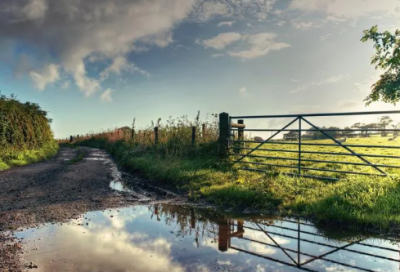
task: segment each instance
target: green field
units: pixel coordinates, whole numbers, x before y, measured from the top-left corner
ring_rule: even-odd
[[[305,168],[300,172],[304,175],[325,176],[337,178],[346,178],[347,173],[307,170],[307,168],[320,168],[330,170],[349,172],[355,172],[375,174],[382,174],[372,166],[365,166],[366,162],[356,156],[336,155],[334,154],[352,154],[342,146],[324,146],[306,145],[309,144],[335,144],[331,139],[325,140],[302,140],[303,145],[301,147],[302,152],[301,159],[301,167]],[[282,144],[278,141],[261,145],[258,149],[284,150],[289,152],[256,150],[249,157],[245,157],[242,162],[235,164],[235,168],[243,168],[260,169],[274,172],[287,173],[298,173],[299,157],[297,141],[284,141],[291,144]],[[399,158],[385,158],[362,156],[371,163],[377,165],[388,165],[400,167],[400,139],[389,141],[389,137],[372,136],[368,138],[348,138],[344,144],[347,145],[398,146],[395,148],[348,147],[357,154],[372,155],[377,155],[399,157]],[[378,167],[389,175],[400,175],[400,168]],[[244,143],[244,148],[255,148],[260,144],[248,143]],[[241,157],[242,155],[231,156],[231,160],[234,161]],[[288,166],[294,168],[289,168],[264,165],[263,164]],[[315,154],[306,152],[316,152],[333,153],[331,154]],[[250,150],[245,149],[239,154],[247,154]],[[314,162],[306,160],[329,161],[327,162]],[[350,165],[345,163],[347,162],[363,165]],[[274,157],[272,158],[261,158],[256,156]],[[289,160],[277,159],[283,157]]]

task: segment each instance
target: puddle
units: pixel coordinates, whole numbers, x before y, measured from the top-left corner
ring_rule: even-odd
[[[31,261],[39,265],[37,272],[58,271],[106,271],[110,272],[127,271],[253,271],[261,272],[278,271],[399,271],[399,244],[385,239],[343,233],[339,236],[330,232],[320,230],[307,222],[288,219],[256,218],[230,218],[213,211],[178,205],[157,204],[149,206],[136,206],[122,209],[87,213],[80,218],[63,225],[47,225],[39,229],[28,229],[16,235],[24,239],[24,246],[27,252],[25,256],[27,262]]]

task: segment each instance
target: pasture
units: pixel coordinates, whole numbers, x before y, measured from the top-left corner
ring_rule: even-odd
[[[323,146],[326,145],[336,145],[331,139],[324,139],[322,140],[302,140],[301,152],[301,162],[302,174],[307,175],[327,176],[337,178],[344,178],[347,174],[344,172],[353,172],[379,175],[381,173],[373,167],[369,165],[358,157],[352,155],[350,151],[339,145],[333,146]],[[281,141],[278,140],[266,143],[261,146],[249,156],[244,158],[241,163],[235,163],[235,169],[249,168],[281,173],[298,173],[299,157],[299,147],[297,141]],[[400,139],[398,138],[393,141],[389,141],[390,136],[384,137],[374,135],[367,138],[348,138],[344,144],[349,146],[350,149],[381,169],[389,175],[400,175]],[[235,161],[243,155],[247,154],[250,150],[258,146],[258,143],[241,143],[245,149],[241,150],[237,150],[233,149],[235,155],[231,156],[231,161]],[[398,148],[384,148],[384,146],[393,146]],[[318,171],[314,170],[306,170],[311,169],[323,169]],[[339,172],[322,171],[324,170],[331,170]],[[363,147],[352,147],[357,145],[365,146]],[[324,153],[331,153],[329,154],[319,154],[319,152]],[[324,144],[321,146],[315,144]],[[377,146],[375,147],[366,147],[368,146]]]

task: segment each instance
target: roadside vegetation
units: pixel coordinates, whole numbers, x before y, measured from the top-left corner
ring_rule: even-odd
[[[228,209],[251,212],[260,212],[281,215],[295,215],[306,217],[319,222],[341,225],[346,224],[350,227],[358,227],[387,229],[400,223],[400,173],[399,169],[392,169],[389,177],[340,175],[341,179],[335,182],[306,178],[284,176],[274,167],[266,174],[240,170],[237,165],[232,167],[229,161],[221,160],[218,154],[218,130],[216,116],[211,120],[200,122],[199,115],[193,123],[185,116],[175,120],[170,118],[164,125],[161,120],[145,129],[137,131],[134,126],[88,135],[74,140],[74,145],[103,148],[113,155],[119,165],[129,171],[139,173],[161,185],[172,187],[187,193],[193,200],[204,199]],[[350,138],[349,143],[385,145],[389,136],[384,137],[373,135],[367,138]],[[154,144],[154,126],[158,126],[159,142]],[[268,151],[256,151],[260,154],[283,157],[282,153],[265,153]],[[372,162],[396,165],[399,161],[385,160]],[[192,126],[196,127],[196,145],[192,144]],[[267,147],[279,149],[285,148],[277,141]],[[334,142],[326,139],[308,139],[309,142]],[[383,153],[400,156],[399,149]],[[335,146],[332,150],[324,149],[324,151],[341,152]],[[320,160],[338,160],[334,158],[319,157]],[[310,146],[309,150],[319,151],[318,147]],[[366,171],[353,166],[352,171]],[[352,166],[344,165],[341,169],[347,169]],[[358,152],[372,152],[369,150],[357,150]],[[258,158],[247,158],[246,160],[261,160]],[[336,167],[329,164],[322,167]],[[206,129],[202,132],[202,122]],[[132,139],[132,130],[136,131]],[[257,144],[247,144],[252,147]],[[350,161],[357,159],[349,157]],[[332,176],[339,177],[334,172]]]
[[[50,126],[51,120],[47,116],[47,112],[41,109],[39,105],[30,102],[22,103],[17,100],[14,96],[7,97],[0,94],[0,171],[8,169],[14,166],[20,166],[44,160],[56,154],[58,149],[58,145],[53,136]]]

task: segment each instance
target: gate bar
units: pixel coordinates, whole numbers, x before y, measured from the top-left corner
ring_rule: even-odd
[[[338,152],[334,153],[325,152],[317,151],[302,151],[302,153],[313,154],[330,155],[349,156],[355,156],[350,153],[342,153]],[[382,155],[367,154],[363,154],[359,153],[360,156],[367,157],[389,158],[394,159],[400,159],[400,156]],[[259,148],[258,151],[273,151],[294,153],[298,153],[298,151],[294,150],[274,149],[263,149]],[[254,148],[236,147],[234,148],[236,149],[251,150]],[[238,154],[233,154],[236,155]]]
[[[247,119],[266,118],[291,118],[310,117],[314,117],[335,116],[341,116],[362,115],[372,115],[393,114],[400,114],[400,111],[396,110],[392,111],[378,111],[362,112],[358,112],[326,113],[318,113],[300,114],[278,115],[270,115],[248,116],[231,116],[232,119]]]

